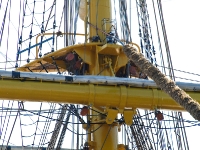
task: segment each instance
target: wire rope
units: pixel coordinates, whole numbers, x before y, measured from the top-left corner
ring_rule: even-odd
[[[98,26],[98,12],[99,0],[97,0],[96,3],[96,26],[97,28]],[[98,35],[98,31],[96,27],[96,34],[97,35]]]
[[[49,129],[52,119],[47,119],[51,117],[50,116],[52,117],[53,113],[52,113],[56,106],[54,103],[49,103],[50,105],[50,109],[48,115],[49,116],[46,120],[45,124],[43,128],[42,135],[40,139],[38,148],[40,148],[40,144],[41,145],[44,143]]]
[[[157,34],[158,38],[159,50],[160,50],[161,64],[163,66],[165,66],[164,58],[163,53],[162,46],[161,45],[160,34],[158,26],[158,22],[155,8],[154,0],[152,0],[153,7],[154,15],[156,26]],[[163,70],[163,71],[166,76],[166,71],[164,67]]]
[[[2,134],[4,131],[4,137],[3,138],[4,140],[7,132],[7,129],[10,118],[10,117],[9,115],[7,120],[7,117],[4,118],[4,122],[1,130]],[[11,101],[8,101],[8,108],[10,105]],[[14,101],[12,101],[11,108],[12,109]],[[7,110],[6,112],[6,116],[7,116],[8,112]],[[3,142],[1,148],[3,147],[4,141]],[[6,126],[5,128],[5,132],[4,129],[4,125]],[[4,124],[6,124],[6,119],[7,121],[7,125]],[[11,115],[11,110],[10,113]]]
[[[8,57],[7,55],[8,55],[9,42],[10,30],[10,26],[11,16],[10,18],[11,10],[11,0],[10,1],[9,5],[10,5],[9,9],[8,20],[8,27],[7,31],[8,29],[7,34],[7,44],[6,48],[7,46],[6,51],[6,58],[5,69],[6,71]]]
[[[4,31],[4,28],[7,16],[6,18],[7,14],[7,13],[9,2],[11,0],[8,0],[6,6],[6,10],[5,10],[3,19],[0,31],[0,46],[1,48],[1,44]]]
[[[32,144],[32,148],[33,148],[36,136],[36,134],[38,127],[38,125],[39,123],[38,121],[35,129],[35,132]],[[42,103],[40,103],[40,109],[41,111],[42,105]],[[37,120],[39,121],[39,116],[40,112],[38,114],[38,119]]]
[[[10,139],[14,129],[17,119],[20,109],[20,106],[17,107],[19,107],[18,110],[18,111],[15,118],[14,122],[12,126],[12,128],[10,132],[10,133],[6,146],[7,148],[9,141],[10,143]]]

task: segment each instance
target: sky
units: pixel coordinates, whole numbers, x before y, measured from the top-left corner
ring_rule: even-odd
[[[199,46],[200,24],[199,18],[200,10],[199,8],[200,4],[200,0],[163,0],[163,10],[166,28],[168,39],[170,50],[174,68],[177,69],[198,74],[200,74],[199,63],[200,65],[200,58],[199,60],[200,54]],[[198,146],[199,138],[194,138],[194,134],[196,135],[200,134],[200,127],[194,127],[192,128],[188,128],[186,129],[188,137],[188,140],[190,144],[190,149],[194,150]],[[196,80],[200,80],[198,76],[194,76],[177,72],[175,72],[175,76],[179,76]],[[139,44],[138,37],[137,39],[138,33],[138,29],[133,23],[132,31],[137,35],[133,37],[133,41],[135,41]],[[8,50],[10,59],[15,59],[15,51]],[[13,40],[12,38],[16,36],[16,30],[15,32],[14,25],[10,34],[15,33],[12,37],[11,35],[9,41]],[[4,41],[4,46],[0,47],[0,50],[5,54],[6,41]],[[184,117],[189,119],[193,119],[186,113],[184,113]],[[131,11],[136,12],[134,6]],[[8,49],[12,49],[10,44]],[[0,15],[1,20],[3,15]],[[12,22],[16,22],[13,19]],[[136,18],[133,19],[137,20]],[[4,47],[4,51],[3,48],[1,48]],[[14,13],[16,12],[11,12]]]
[[[200,6],[200,1],[196,0],[171,0],[169,1],[163,2],[163,10],[165,18],[165,21],[168,38],[174,68],[191,72],[198,74],[200,74],[199,66],[200,62],[199,56],[200,56],[199,40],[200,30],[200,22],[199,17],[200,11],[198,7]],[[198,138],[194,138],[194,135],[196,135],[200,134],[200,128],[195,127],[193,128],[187,128],[188,142],[189,140],[190,145],[190,149],[197,149],[198,144],[197,143],[199,142]],[[183,74],[176,72],[175,76],[183,76],[186,78],[191,78],[196,80],[200,80],[199,76],[192,76],[187,74]],[[184,113],[184,117],[186,117],[191,118],[187,113]]]

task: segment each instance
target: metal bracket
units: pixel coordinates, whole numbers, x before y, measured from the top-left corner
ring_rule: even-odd
[[[107,125],[108,124],[112,124],[114,120],[117,116],[118,112],[118,110],[114,109],[109,109],[107,110],[108,114],[106,120]]]
[[[123,112],[125,123],[128,125],[132,125],[133,120],[133,116],[136,114],[136,110],[134,109],[135,110],[130,109],[132,110],[124,110],[124,114]]]
[[[73,77],[71,76],[65,76],[65,81],[73,81]]]
[[[12,71],[12,78],[20,78],[20,72]]]

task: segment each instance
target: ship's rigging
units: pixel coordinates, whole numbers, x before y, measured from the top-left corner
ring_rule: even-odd
[[[88,49],[109,44],[124,43],[122,44],[132,43],[135,35],[133,27],[137,29],[139,36],[141,51],[151,63],[158,67],[162,68],[163,72],[172,79],[176,79],[173,68],[163,15],[162,4],[160,0],[149,3],[145,0],[135,0],[135,6],[132,0],[112,0],[112,6],[113,18],[106,18],[97,23],[97,19],[101,16],[99,6],[102,5],[101,0],[96,0],[93,7],[89,5],[92,0],[66,0],[62,1],[54,0],[22,0],[15,2],[10,0],[4,1],[0,1],[0,18],[1,22],[0,37],[0,53],[3,57],[0,62],[1,70],[12,70],[16,69],[28,72],[41,72],[41,74],[53,72],[57,74],[76,75],[89,75],[94,72],[98,75],[107,75],[119,77],[126,77],[147,78],[145,74],[130,61],[121,66],[114,68],[111,64],[115,58],[114,57],[104,57],[105,51],[99,54],[99,61],[102,65],[98,71],[91,71],[92,65],[87,59],[93,60],[86,55]],[[89,111],[94,113],[81,116],[80,113],[84,107],[80,105],[48,103],[17,102],[10,100],[1,100],[1,148],[5,146],[19,145],[25,148],[30,147],[53,149],[59,149],[63,147],[67,147],[73,149],[88,149],[94,146],[90,138],[90,133],[98,132],[106,123],[105,121],[99,122],[92,119],[93,115],[100,116],[102,120],[109,115],[89,105],[87,107]],[[123,115],[117,117],[114,121],[118,126],[120,141],[118,148],[143,150],[144,149],[153,149],[157,150],[162,149],[189,149],[185,128],[199,125],[198,121],[192,121],[184,119],[181,112],[174,112],[162,111],[158,109],[151,111],[138,109],[131,126],[126,125],[126,121]],[[63,55],[59,53],[46,59],[40,59],[66,46],[72,46],[79,43],[83,43],[82,49],[85,51],[81,54],[79,49],[71,51]],[[156,28],[159,42],[157,45],[152,30],[151,20],[149,12],[150,6],[154,13]],[[106,149],[105,144],[111,129],[111,125],[106,132],[100,149]],[[90,14],[90,9],[95,9],[96,14]],[[100,44],[88,46],[87,42],[96,43]],[[132,19],[134,13],[137,18],[134,23]],[[96,20],[90,20],[91,15],[95,16]],[[95,35],[89,38],[89,33],[93,33]],[[14,74],[14,79],[19,74]],[[131,4],[130,13],[128,10]],[[87,6],[83,9],[83,5]],[[32,105],[35,105],[34,110]],[[85,23],[81,19],[85,20]]]

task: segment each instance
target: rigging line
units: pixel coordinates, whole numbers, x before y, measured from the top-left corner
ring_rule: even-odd
[[[139,1],[139,4],[137,4],[137,8],[140,7],[140,13],[141,13],[140,15],[138,10],[138,18],[140,18],[138,24],[139,22],[139,32],[140,38],[141,48],[145,50],[146,57],[152,62],[150,63],[155,63],[155,65],[157,64],[156,61],[155,56],[155,52],[153,42],[151,31],[150,23],[149,21],[149,17],[146,1]],[[152,54],[153,52],[153,56]]]
[[[4,54],[0,51],[0,54],[6,59],[6,55]],[[9,62],[10,65],[14,67],[14,66],[11,62],[13,61],[8,61],[6,62]],[[5,62],[7,61],[4,62],[0,62],[1,63],[7,63]],[[7,59],[12,60],[10,58]]]
[[[114,0],[114,9],[115,15],[116,27],[116,31],[117,29],[117,25],[116,12],[116,0]]]
[[[96,5],[96,26],[97,28],[98,26],[98,12],[99,0],[97,0]],[[98,35],[98,31],[96,27],[96,34],[97,35]]]
[[[175,123],[175,119],[177,119],[177,117],[173,115],[173,111],[172,113],[173,119],[174,131],[176,139],[176,142],[179,149],[179,145],[180,146],[178,141],[179,139],[177,132],[177,129],[179,132],[178,128],[179,130],[179,125],[177,128],[177,125],[179,124]]]
[[[30,54],[30,50],[32,37],[33,23],[33,22],[35,18],[34,16],[35,6],[36,1],[34,0],[34,3],[32,13],[33,15],[32,16],[31,27],[29,35],[29,44],[28,57],[27,61],[29,64],[30,59],[29,61]],[[29,7],[29,4],[28,7],[30,11],[31,11]]]
[[[40,146],[43,145],[44,141],[45,143],[46,136],[48,132],[46,131],[48,131],[48,127],[51,119],[50,118],[50,117],[52,113],[51,112],[54,107],[55,109],[55,105],[52,103],[47,103],[51,106],[50,107],[49,111],[47,115],[48,115],[46,119],[45,124],[43,128],[42,135],[40,139],[38,148],[42,147]]]
[[[19,41],[17,41],[17,52],[16,59],[15,68],[19,67],[18,66],[18,62],[17,64],[19,57],[19,53],[21,49],[22,45],[22,35],[23,31],[24,27],[23,29],[24,24],[24,20],[25,16],[24,18],[25,15],[27,3],[27,0],[26,1],[24,0],[23,3],[23,10],[22,19],[22,23],[21,34],[19,35],[20,30],[20,26],[19,24],[18,31],[18,37]],[[20,54],[20,58],[21,60],[21,56]],[[20,21],[20,16],[19,19]],[[21,65],[21,62],[20,63]]]
[[[106,141],[111,129],[112,125],[111,124],[108,132],[102,145],[101,150],[102,150]]]
[[[150,34],[149,39],[150,39],[151,43],[149,42],[149,44],[151,44],[151,47],[149,48],[151,50],[151,53],[150,54],[153,53],[153,56],[151,55],[151,59],[154,59],[155,62],[155,66],[157,63],[156,64],[155,49],[154,49],[153,38],[152,38],[151,26],[150,26],[149,14],[148,13],[147,5],[146,5],[146,10],[147,10],[146,18],[147,18],[147,24],[148,24],[149,34]],[[151,61],[152,61],[152,60]],[[152,63],[153,63],[153,62]]]
[[[184,124],[181,123],[182,116],[180,112],[175,112],[177,120],[176,121],[178,126],[180,127],[182,127],[178,129],[178,134],[176,135],[179,135],[179,141],[181,142],[179,142],[181,145],[182,148],[183,146],[185,150],[186,150],[186,149],[185,145],[187,141],[185,141],[185,137],[186,135],[184,131],[182,131],[186,128],[184,128]]]
[[[7,18],[9,18],[8,23],[8,27],[7,31],[8,29],[7,36],[7,44],[6,57],[5,69],[5,71],[7,66],[7,62],[8,56],[7,58],[8,52],[9,44],[8,40],[9,42],[10,30],[10,23],[11,17],[10,19],[11,7],[11,0],[10,1],[9,13],[9,17]]]
[[[69,18],[69,1],[68,0],[64,0],[64,8],[65,6],[64,11],[64,32],[68,33],[68,30],[69,26],[68,28]],[[65,35],[64,38],[64,46],[68,46],[69,44],[69,42],[68,37],[69,39],[68,35]]]
[[[171,145],[170,142],[169,138],[169,134],[166,129],[164,130],[166,135],[167,141],[168,144],[166,145]],[[166,121],[164,121],[164,127],[168,126],[166,125]],[[170,133],[171,135],[171,132]]]
[[[154,14],[156,25],[158,40],[160,52],[161,62],[162,66],[165,66],[163,54],[162,45],[161,47],[160,35],[158,27],[157,15],[156,14],[154,0],[152,0],[153,6]],[[165,67],[163,70],[165,75],[166,75],[166,72]]]
[[[75,129],[74,127],[74,123],[75,119],[74,115],[72,115],[72,122],[73,122],[71,126],[74,132],[75,131],[78,133]],[[74,134],[72,134],[71,141],[71,149],[74,149]]]
[[[36,120],[35,122],[31,119],[33,123],[27,124],[20,124],[23,126],[31,126],[36,124],[37,122]],[[24,116],[24,115],[20,113],[20,115]],[[28,116],[30,117],[29,114]]]
[[[148,126],[151,126],[152,122],[153,124],[153,119],[150,123],[150,119],[149,121],[150,118],[149,117],[150,115],[152,119],[152,114],[147,115],[149,114],[147,112],[144,114],[148,114],[144,117],[148,120]],[[153,143],[154,147],[156,147],[155,143],[156,143],[154,138],[153,135],[153,131],[149,128],[151,134],[151,138],[149,139],[154,139],[150,141]],[[154,118],[155,118],[155,117],[154,116]]]
[[[74,17],[73,10],[73,6],[74,0],[71,0],[70,4],[70,8],[69,13],[70,15],[69,20],[70,18],[69,25],[69,32],[72,33],[73,29],[73,23]],[[69,44],[72,45],[73,38],[74,37],[70,35],[69,38]]]
[[[51,49],[51,52],[54,52],[55,36],[55,32],[56,24],[56,0],[54,4],[55,5],[54,14],[53,28],[53,37]]]
[[[32,118],[29,116],[29,118],[30,118],[34,125],[39,122],[41,122],[37,120],[35,123]],[[40,132],[42,133],[42,132],[39,127],[37,127]],[[26,126],[23,124],[22,124],[22,125]],[[30,125],[30,124],[29,123],[29,125]]]
[[[151,128],[146,129],[145,127],[143,133],[144,137],[145,135],[145,140],[144,138],[145,142],[147,139],[151,142],[148,143],[147,141],[146,143],[148,146],[149,148],[149,144],[152,149],[152,146],[153,148],[152,143],[155,142],[152,134],[152,130],[149,129]],[[150,120],[146,120],[146,124],[149,126],[152,126],[150,125],[154,122]],[[149,119],[149,117],[148,113],[149,115],[148,111],[145,111],[145,113],[146,115],[147,113],[146,118],[148,117]],[[153,142],[151,139],[152,136],[153,140]],[[150,136],[149,134],[151,134],[151,138]]]
[[[76,147],[78,150],[79,146],[79,138],[78,134],[76,138],[77,140],[77,145]],[[77,130],[78,132],[77,133],[79,134],[79,125],[77,125]],[[77,111],[79,109],[79,105],[77,105],[76,108]],[[80,118],[78,116],[77,119],[77,123],[78,123]],[[82,119],[82,118],[81,117],[81,119]]]
[[[40,51],[39,56],[40,56],[43,54],[41,53],[42,49],[42,44],[44,35],[42,34],[45,32],[44,27],[44,20],[45,12],[46,4],[46,0],[42,1],[44,2],[43,7],[43,14],[42,19],[43,17],[42,21],[43,19],[41,26],[42,24],[41,29],[41,37],[39,38],[41,38],[40,42],[42,43],[40,43],[38,51]],[[36,55],[36,57],[37,57],[37,56]]]
[[[25,145],[24,148],[26,148],[26,147],[30,149],[30,146],[32,146],[32,144],[28,145]],[[48,141],[46,144],[45,142],[42,146],[46,145],[47,143],[48,145]],[[39,145],[34,145],[37,146]]]
[[[171,130],[170,129],[168,134],[170,134],[170,142],[171,140],[170,146],[174,147],[173,134]],[[165,129],[166,127],[166,126],[170,126],[171,124],[170,120],[168,120],[170,121],[166,120],[166,116],[165,118],[165,122],[166,124]],[[170,116],[170,112],[168,112],[168,116],[167,117],[170,118],[171,114]]]
[[[9,0],[7,2],[6,8],[3,19],[0,32],[1,37],[0,38],[0,48],[1,46],[1,45],[3,34],[5,24],[7,16],[6,18],[7,14],[7,12]]]
[[[42,135],[40,139],[39,145],[42,145],[44,143],[49,129],[52,119],[47,119],[46,118],[45,126],[44,126]],[[49,118],[50,118],[50,115],[52,118],[53,114],[54,110],[55,110],[56,104],[54,103],[50,103],[50,110],[48,114]],[[40,148],[39,146],[38,148]]]
[[[72,13],[71,18],[71,26],[70,30],[71,28],[70,32],[72,33],[74,30],[74,20],[75,16],[74,18],[75,12],[74,13],[75,9],[75,7],[74,3],[75,5],[75,0],[73,0],[73,3],[71,3],[71,8],[72,6],[71,13]],[[74,42],[74,37],[75,36],[71,35],[71,43],[73,46]]]
[[[200,82],[200,80],[195,80],[186,78],[175,76],[173,76],[177,79],[178,77],[178,79],[182,79],[190,81]],[[171,76],[167,75],[168,76],[170,77]],[[194,88],[194,90],[195,90],[195,89]]]
[[[1,11],[2,1],[3,0],[1,0],[0,5],[0,9]]]
[[[131,25],[132,25],[131,22],[132,18],[131,13],[131,0],[129,0],[129,6],[130,6],[129,10],[130,12],[129,13],[130,17],[129,15],[130,19],[129,17],[130,23],[129,21],[130,27],[130,36],[131,34],[131,28],[132,30]]]
[[[38,128],[39,118],[41,116],[39,116],[42,106],[42,102],[40,105],[40,110],[38,114],[38,118],[37,121],[38,121],[35,129],[35,133],[32,144],[32,149],[35,141],[36,135],[36,133]]]
[[[63,127],[61,131],[60,136],[57,143],[56,150],[60,149],[63,143],[64,137],[65,137],[68,124],[68,122],[70,118],[71,114],[70,113],[71,110],[70,110],[66,113],[65,122],[64,124],[63,122]],[[66,105],[68,106],[67,103]]]
[[[188,150],[189,150],[189,147],[187,137],[185,128],[184,127],[183,129],[183,130],[185,137],[184,135],[184,139],[185,143],[184,141],[185,148],[186,146]],[[182,112],[181,114],[181,122],[183,126],[183,127],[185,126],[184,121],[182,116]],[[179,111],[178,113],[180,113]]]
[[[2,135],[2,122],[3,124],[2,119],[3,114],[3,110],[2,108],[1,115],[1,121],[0,128],[0,132]],[[2,107],[3,109],[4,100],[2,102]],[[1,136],[1,135],[0,135],[0,136]]]
[[[127,129],[125,128],[124,127],[125,131],[125,135],[127,135],[128,141],[129,142],[131,142],[131,140],[128,133]],[[125,127],[127,125],[123,124],[124,126]],[[126,141],[125,144],[126,146]]]
[[[11,145],[16,146],[16,145],[10,142],[8,143]],[[4,139],[0,139],[1,140],[6,142],[8,141]],[[1,149],[2,150],[2,146]]]
[[[200,76],[200,74],[198,74],[190,72],[177,69],[172,69],[175,71],[181,72],[193,75]],[[158,65],[158,67],[167,68],[167,69],[171,69],[172,68],[168,67]]]
[[[54,130],[51,136],[50,141],[48,145],[47,149],[54,149],[58,136],[60,132],[60,130],[63,124],[63,120],[65,116],[67,109],[67,104],[66,104],[62,106],[61,105],[59,109],[60,111],[60,115],[57,115],[57,120],[59,121],[56,121],[54,128]]]
[[[34,13],[32,19],[34,19],[36,21],[37,26],[40,28],[39,26],[41,25],[38,23],[38,21],[37,21],[36,17],[34,16]],[[47,29],[46,29],[48,24],[48,20],[49,20],[49,18],[53,18],[49,16],[48,20],[47,20],[47,23],[45,28],[45,32]],[[31,10],[28,4],[27,6],[30,12],[31,12]],[[33,23],[33,20],[32,20],[32,25],[36,25]],[[49,45],[51,47],[50,43],[49,42],[47,42]],[[30,36],[34,37],[33,35]],[[55,2],[56,0],[54,0]],[[33,13],[35,12],[33,11]],[[44,37],[46,39],[46,37]],[[34,0],[35,3],[35,0]],[[53,4],[54,5],[54,4]],[[34,10],[34,9],[33,9]],[[30,39],[30,38],[29,38]]]
[[[120,14],[122,15],[121,19],[124,18],[122,22],[121,20],[122,24],[122,26],[124,33],[124,37],[126,34],[126,42],[128,42],[128,40],[132,41],[131,34],[130,33],[130,29],[128,24],[127,9],[127,1],[125,0],[121,1],[123,0],[121,0],[120,7],[121,5],[120,10],[121,13]]]
[[[21,13],[22,7],[21,9],[22,5],[22,0],[20,0],[20,4],[19,8],[20,8],[18,22],[19,26],[18,27],[18,32],[16,28],[15,30],[17,31],[17,36],[18,38],[17,39],[20,39],[20,29],[21,21],[20,16],[21,18]],[[20,41],[17,40],[16,49],[18,53],[18,45],[19,43],[18,42]],[[23,14],[22,15],[24,18]],[[24,4],[24,3],[23,2],[23,4]],[[23,18],[22,17],[22,19],[23,19]],[[12,23],[12,22],[11,21],[11,23]],[[21,65],[21,62],[20,63]],[[15,66],[16,66],[16,65],[15,64]]]
[[[51,5],[48,9],[44,9],[46,10],[42,12],[35,12],[35,14],[38,14],[36,15],[41,14],[48,12],[52,7]],[[30,16],[32,14],[29,14],[25,16]],[[46,1],[47,0],[44,0],[44,4]]]
[[[7,142],[6,147],[7,147],[10,141],[11,136],[13,132],[14,127],[17,120],[18,115],[20,111],[20,107],[22,106],[17,106],[19,107],[18,110],[18,111],[15,118],[11,131]]]
[[[56,0],[54,0],[52,6],[51,11],[50,9],[49,17],[48,17],[46,25],[44,30],[46,31],[47,29],[48,24],[51,17],[52,12],[55,4]]]
[[[157,3],[160,17],[162,30],[163,31],[163,35],[166,49],[168,63],[170,64],[167,64],[171,67],[170,74],[171,78],[175,81],[174,73],[173,68],[171,57],[169,46],[167,36],[166,30],[165,26],[163,13],[162,8],[162,4],[160,0],[157,0]]]
[[[21,113],[19,111],[18,117],[19,115],[19,120],[21,133],[22,144],[22,148],[24,146],[23,141],[23,135],[22,129],[22,125],[21,121],[22,123],[21,118],[21,114],[20,116]],[[18,102],[18,106],[20,107],[24,107],[22,106],[23,104],[22,103],[24,102]],[[19,108],[22,109],[24,108]]]
[[[79,12],[80,4],[80,0],[77,1],[77,0],[75,2],[75,13],[74,26],[74,43],[73,44],[77,43],[76,42],[76,36],[77,24]]]
[[[81,133],[76,133],[75,131],[68,128],[66,129],[68,130],[74,134],[83,135],[81,136],[91,134],[95,132],[102,127],[105,123],[104,123],[102,124],[101,124],[95,129],[91,131],[86,133],[83,133],[79,134]]]
[[[5,133],[3,139],[5,139],[6,134],[8,125],[10,118],[10,114],[8,118],[9,119],[7,119],[8,109],[6,112],[6,118],[5,116],[4,121],[1,131],[3,135],[3,130],[4,132],[3,128],[4,130],[4,126],[6,123],[6,119],[7,121],[7,123]],[[12,110],[13,106],[14,100],[13,102],[12,100],[11,108]],[[8,102],[8,106],[9,108],[10,104],[11,101]],[[3,147],[4,141],[3,142],[1,148]],[[10,113],[11,115],[11,111],[10,109]]]
[[[70,18],[69,23],[70,23],[69,27],[69,31],[68,32],[72,33],[73,31],[73,22],[74,18],[73,9],[74,7],[73,6],[74,0],[71,0],[70,5],[70,9],[69,12],[70,16],[69,20]],[[69,44],[72,45],[73,43],[73,37],[71,34],[69,37]]]
[[[62,21],[64,13],[65,7],[65,6],[64,4],[62,13],[59,26],[58,31],[60,31]]]
[[[10,115],[9,115],[6,127],[5,132],[3,139],[5,139],[5,138],[7,131],[10,120]],[[12,100],[12,104],[11,109],[13,106],[14,100],[13,102]],[[3,140],[2,147],[4,143],[4,142]],[[11,115],[11,110],[10,113]],[[5,119],[6,119],[6,118],[5,117]],[[9,143],[9,140],[8,141]]]
[[[37,136],[38,135],[44,135],[42,134],[38,134],[32,133],[34,134],[22,136],[26,138],[31,137],[35,135]],[[46,134],[50,134],[54,132],[54,130],[50,132],[46,132]],[[45,144],[40,144],[43,145]],[[34,143],[34,145],[35,145],[35,144]]]

